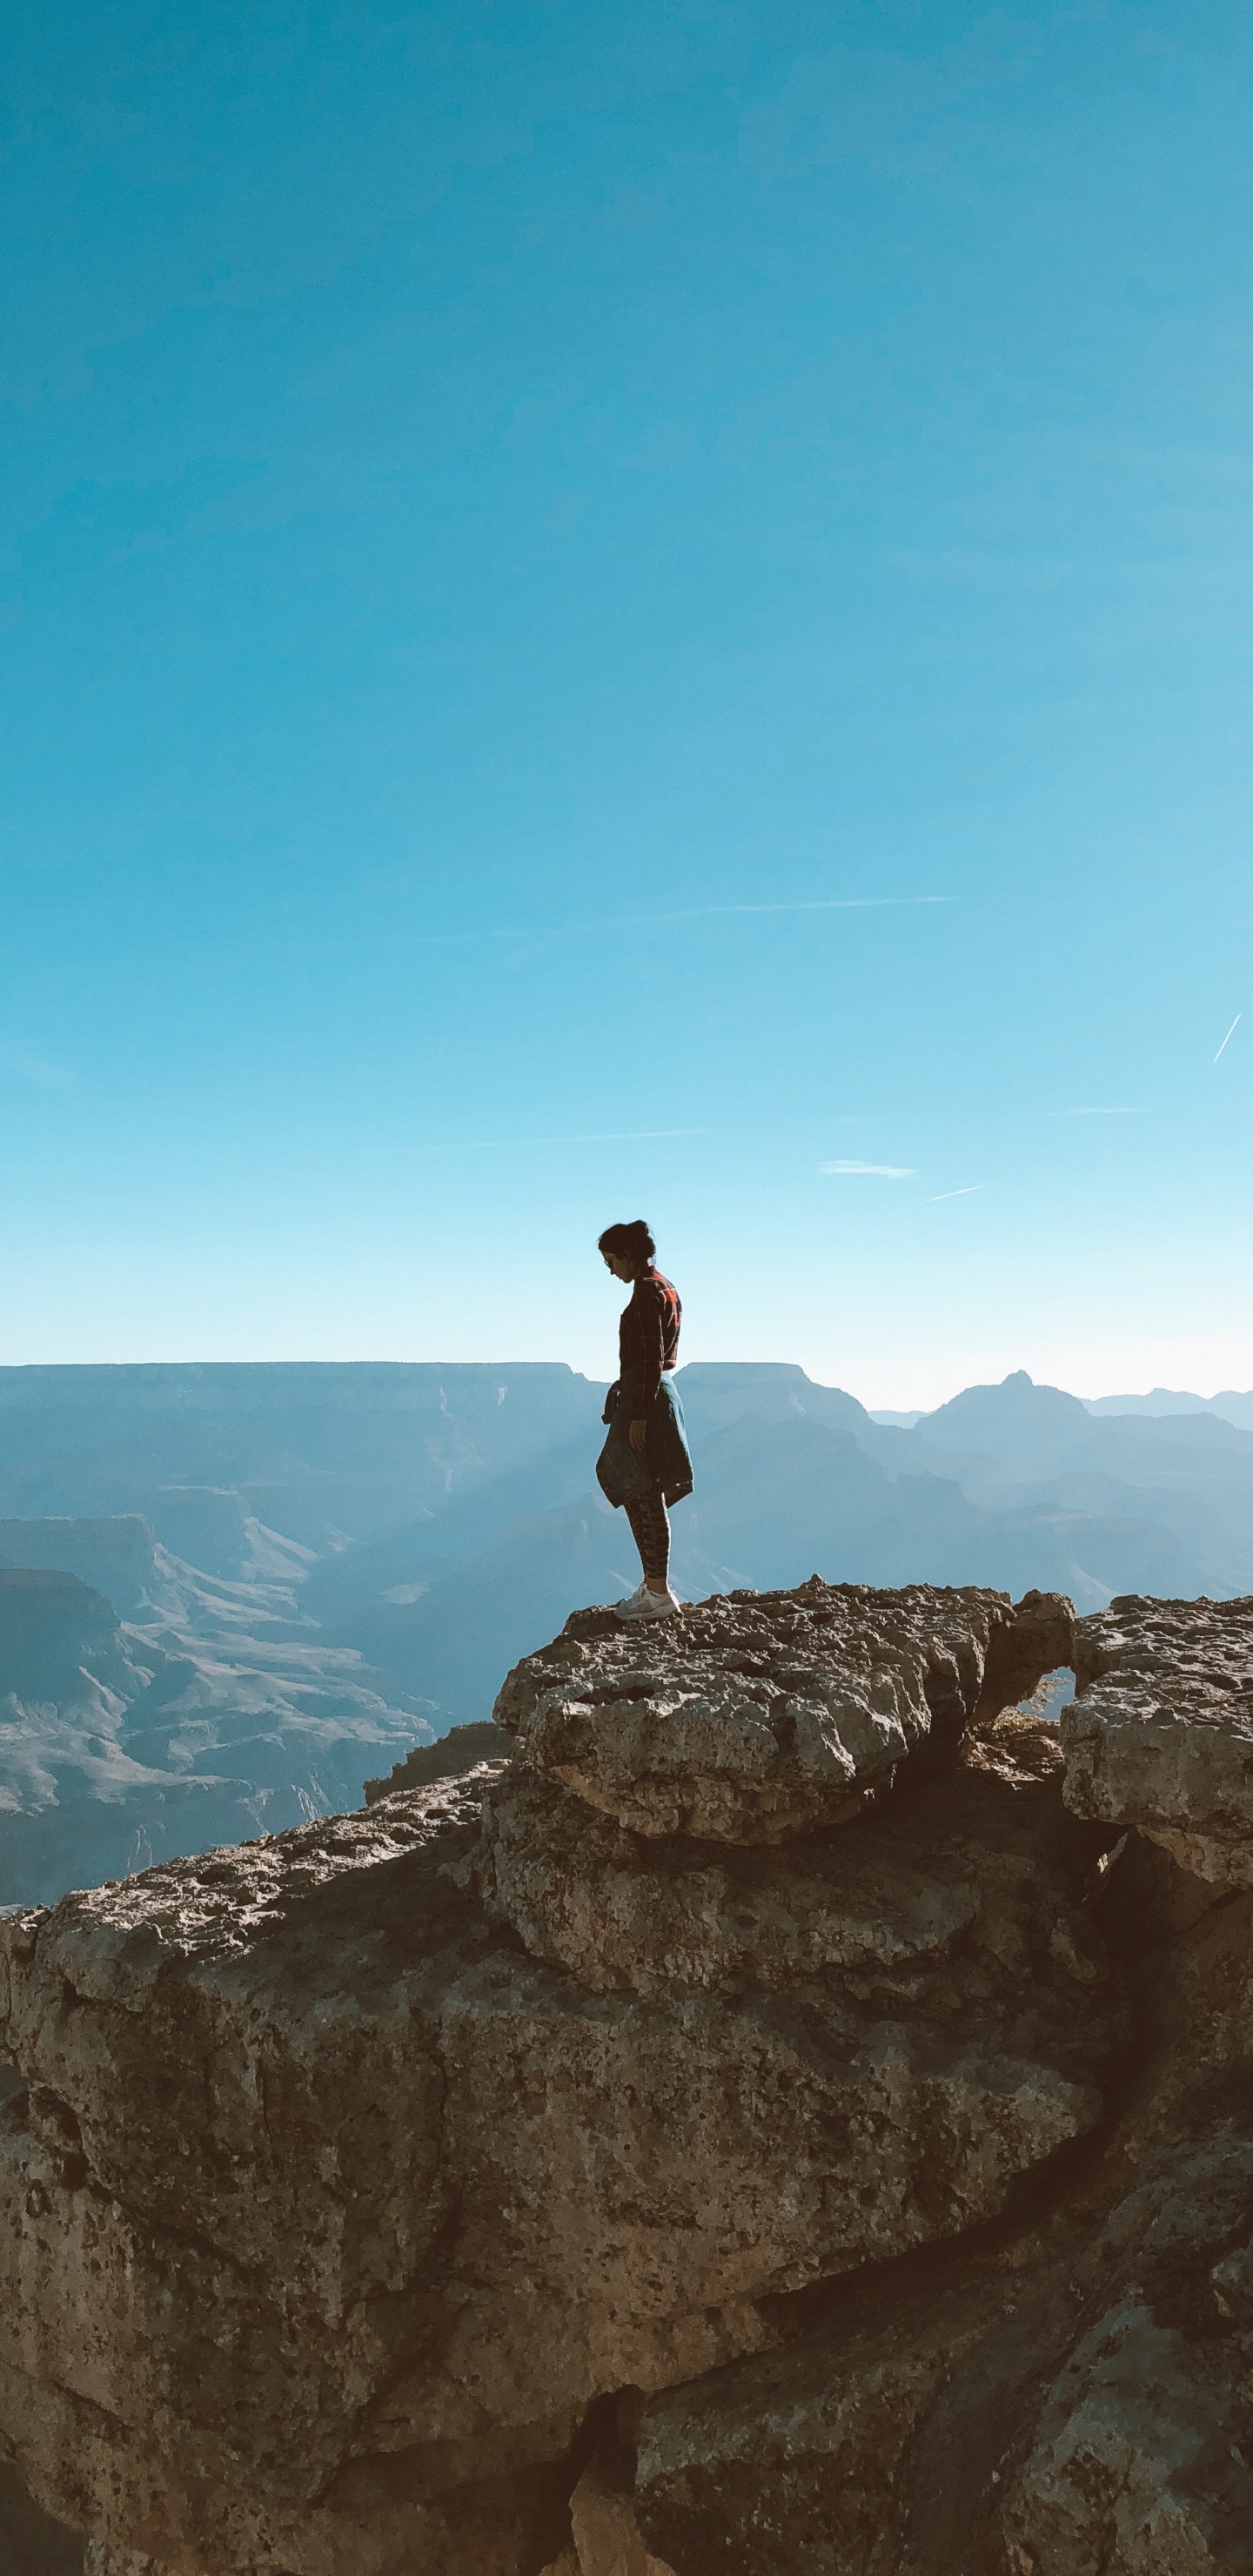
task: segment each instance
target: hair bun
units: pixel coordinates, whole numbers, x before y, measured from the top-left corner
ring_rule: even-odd
[[[649,1226],[642,1219],[610,1225],[598,1238],[598,1248],[601,1252],[627,1262],[637,1270],[641,1270],[654,1260],[656,1247]]]

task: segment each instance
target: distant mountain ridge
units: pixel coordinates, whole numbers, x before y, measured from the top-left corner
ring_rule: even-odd
[[[1156,1388],[1144,1395],[1117,1395],[1085,1400],[1089,1411],[1094,1415],[1141,1414],[1158,1417],[1202,1411],[1211,1412],[1240,1428],[1253,1430],[1253,1391],[1224,1390],[1207,1399],[1185,1392]]]
[[[361,1363],[228,1363],[0,1368],[0,1514],[21,1518],[142,1513],[176,1551],[184,1535],[188,1490],[234,1497],[242,1513],[319,1552],[341,1531],[355,1537],[441,1505],[452,1488],[536,1454],[551,1441],[592,1428],[604,1393],[562,1363]]]
[[[1241,1428],[1253,1430],[1253,1391],[1224,1390],[1209,1399],[1187,1392],[1157,1387],[1144,1394],[1120,1394],[1091,1399],[1073,1399],[1094,1417],[1135,1414],[1158,1418],[1209,1411]],[[872,1409],[870,1418],[878,1424],[912,1429],[936,1416],[920,1408],[904,1411]]]
[[[559,1364],[369,1364],[0,1370],[0,1578],[59,1577],[39,1598],[50,1621],[44,1686],[0,1618],[0,1904],[359,1803],[365,1779],[453,1725],[486,1718],[502,1672],[577,1607],[633,1589],[638,1571],[628,1528],[594,1484],[604,1387]],[[1121,1591],[1228,1596],[1253,1590],[1253,1430],[1184,1397],[1084,1401],[1015,1372],[997,1386],[970,1387],[926,1416],[885,1419],[790,1364],[694,1363],[678,1373],[696,1459],[696,1492],[674,1513],[674,1581],[687,1595],[828,1579],[1060,1588],[1090,1611]],[[91,1613],[109,1673],[77,1628]]]

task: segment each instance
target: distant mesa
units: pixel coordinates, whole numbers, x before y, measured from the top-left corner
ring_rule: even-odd
[[[493,1721],[461,1724],[435,1743],[415,1748],[393,1766],[386,1778],[365,1780],[364,1797],[366,1805],[378,1804],[384,1797],[463,1776],[482,1763],[511,1759],[515,1749],[512,1737]]]
[[[113,1613],[108,1672],[64,1627],[59,1663],[11,1661],[0,1682],[23,1712],[0,1742],[0,1902],[44,1900],[156,1860],[351,1807],[415,1748],[486,1721],[502,1676],[588,1603],[621,1599],[639,1576],[629,1531],[592,1483],[604,1387],[559,1364],[304,1366],[0,1370],[0,1569],[72,1575]],[[1253,1434],[1210,1408],[1161,1415],[1101,1412],[1018,1371],[912,1420],[878,1421],[852,1396],[788,1364],[696,1362],[680,1378],[699,1468],[695,1493],[674,1515],[674,1581],[687,1598],[794,1587],[817,1568],[825,1580],[899,1590],[916,1584],[1065,1593],[1085,1615],[1126,1594],[1237,1596],[1253,1591],[1253,1535],[1246,1504]]]

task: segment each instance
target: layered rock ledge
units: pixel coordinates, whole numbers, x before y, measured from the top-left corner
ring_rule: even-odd
[[[1161,1601],[1131,1596],[1114,1600],[1108,1611],[1081,1622],[1076,1671],[1080,1696],[1063,1720],[1068,1805],[1079,1815],[1132,1824],[1206,1881],[1253,1886],[1253,1601]]]
[[[1235,1670],[1238,1605],[1124,1605],[1080,1625],[1056,1597],[825,1586],[711,1602],[642,1637],[591,1611],[509,1677],[496,1708],[514,1755],[379,1796],[366,1812],[145,1874],[0,1923],[0,2033],[13,2072],[0,2117],[0,2443],[44,2506],[93,2538],[93,2576],[681,2576],[1189,2576],[1245,2568],[1253,2497],[1239,2423],[1253,2388],[1253,2143],[1248,2126],[1250,1896],[1178,1865],[1162,1795],[1143,1793],[1151,1839],[1098,1801],[1087,1725],[1109,1687],[1150,1693],[1157,1643],[1177,1725]],[[1024,1701],[1046,1672],[1072,1658],[1085,1695],[1059,1733]]]
[[[663,1626],[624,1625],[602,1610],[576,1614],[553,1644],[516,1666],[497,1697],[494,1721],[517,1740],[529,1764],[637,1834],[755,1844],[846,1821],[884,1791],[899,1763],[932,1741],[950,1749],[981,1706],[994,1710],[1027,1694],[1041,1674],[1071,1661],[1075,1623],[1072,1605],[1060,1595],[1028,1594],[1017,1610],[998,1592],[917,1585],[893,1592],[814,1579],[790,1593],[718,1596]]]

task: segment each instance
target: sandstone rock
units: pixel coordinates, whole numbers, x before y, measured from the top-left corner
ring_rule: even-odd
[[[575,2546],[574,2568],[577,2576],[674,2576],[674,2572],[648,2549],[639,2531],[632,2494],[633,2467],[617,2442],[601,2444],[580,2478],[571,2496],[570,2513]]]
[[[1060,1722],[1068,1804],[1076,1814],[1135,1826],[1203,1880],[1253,1886],[1253,1602],[1164,1602],[1128,1597],[1078,1624],[1076,1648],[1077,1697]]]
[[[886,1788],[898,1763],[933,1736],[952,1744],[980,1705],[1022,1697],[1049,1667],[1066,1661],[1074,1614],[1060,1596],[1029,1595],[1017,1613],[1002,1593],[915,1586],[893,1593],[815,1578],[791,1593],[740,1593],[690,1607],[670,1622],[641,1630],[598,1610],[574,1614],[555,1643],[513,1668],[497,1699],[494,1719],[519,1742],[528,1763],[640,1835],[689,1835],[721,1842],[766,1842],[848,1819]]]
[[[81,2536],[71,2532],[45,2514],[38,2506],[12,2468],[0,2458],[0,2567],[6,2576],[84,2576],[84,2544]]]
[[[1100,2225],[1078,2208],[1052,2244],[1004,2235],[962,2267],[917,2256],[894,2277],[855,2286],[846,2309],[775,2357],[748,2361],[646,2402],[639,2427],[635,2506],[645,2538],[703,2576],[978,2576],[1003,2569],[1047,2576],[1248,2576],[1253,2497],[1246,2414],[1253,2352],[1253,2141],[1224,2136],[1158,2157]]]
[[[1212,1907],[1223,1902],[1227,1893],[1221,1884],[1202,1879],[1176,1861],[1166,1849],[1129,1827],[1100,1859],[1085,1898],[1085,1914],[1115,1958],[1137,1958],[1156,1943],[1167,1942],[1190,1930]]]
[[[562,2460],[591,2401],[620,2387],[664,2388],[776,2340],[763,2304],[806,2283],[956,2232],[998,2211],[1017,2179],[1092,2123],[1110,2030],[1107,1975],[1075,1911],[1090,1835],[1064,1820],[1055,1783],[958,1762],[957,1736],[987,1677],[986,1631],[1009,1619],[949,1596],[950,1642],[926,1669],[953,1748],[949,1772],[894,1800],[855,1852],[846,1833],[781,1852],[633,1837],[523,1761],[383,1800],[363,1814],[146,1874],[0,1926],[8,1977],[6,2039],[27,2080],[0,2136],[0,2297],[18,2329],[0,2368],[0,2422],[49,2503],[114,2549],[139,2549],[191,2576],[274,2564],[293,2576],[401,2576],[416,2555],[454,2576],[515,2576],[561,2551]],[[595,1940],[596,1884],[611,1892],[612,1933]]]
[[[977,1919],[980,1901],[968,1881],[968,1855],[954,1854],[938,1879],[894,1841],[858,1835],[854,1846],[819,1836],[780,1850],[639,1837],[520,1763],[485,1794],[482,1881],[489,1906],[514,1928],[532,1955],[568,1969],[592,1990],[666,1996],[677,1984],[732,1994],[747,1986],[778,1988],[833,1971],[883,1977],[945,1958]]]
[[[924,2416],[969,2348],[975,2328],[968,2317],[925,2310],[915,2322],[868,2321],[859,2332],[809,2337],[773,2362],[739,2366],[650,2402],[640,2427],[636,2498],[645,2531],[683,2567],[735,2576],[897,2576],[909,2528],[901,2492],[901,2473]]]
[[[11,1992],[7,2038],[23,2057],[30,2091],[8,2104],[0,2137],[0,2207],[19,2219],[0,2233],[1,2300],[12,2331],[0,2361],[0,2420],[42,2502],[117,2548],[138,2547],[187,2576],[222,2567],[393,2568],[417,2547],[466,2576],[509,2575],[552,2523],[554,2503],[536,2465],[561,2454],[572,2423],[532,2358],[520,2392],[501,2348],[498,2390],[478,2388],[466,2284],[421,2271],[463,2182],[446,2101],[462,2026],[492,2004],[474,1982],[491,1944],[456,1879],[474,1835],[475,1793],[457,1784],[414,1803],[162,1870],[5,1925]],[[427,2407],[415,2459],[397,2389],[424,2351],[452,2403]],[[429,2005],[461,1976],[467,1992],[442,2025]],[[476,2432],[499,2415],[501,2436],[485,2477]],[[717,2346],[720,2335],[700,2326],[670,2345]],[[533,2395],[543,2422],[520,2422]],[[519,2055],[536,2036],[524,2013]]]
[[[1192,1876],[1107,1799],[1089,1819],[1065,1807],[1056,1728],[1017,1702],[1071,1640],[1065,1606],[965,1594],[873,1594],[811,1586],[761,1602],[716,1604],[643,1641],[588,1613],[501,1695],[518,1755],[284,1837],[167,1868],[0,1924],[0,2035],[22,2077],[0,2109],[0,2438],[43,2505],[90,2535],[102,2576],[671,2576],[1249,2576],[1253,2370],[1253,1894]],[[1081,1709],[1118,1681],[1147,1693],[1160,1637],[1163,1699],[1197,1706],[1237,1668],[1235,1605],[1177,1605],[1128,1621],[1124,1606],[1080,1629]],[[904,1753],[815,1804],[795,1749],[802,1700],[843,1747],[869,1709],[887,1640]],[[740,1705],[775,1747],[756,1772],[693,1700]]]
[[[852,2053],[857,2031],[881,2030],[889,2020],[931,2019],[968,2036],[1012,2013],[1019,2033],[1032,2027],[1031,2053],[1050,2058],[1073,2026],[1075,1995],[1108,1990],[1107,1966],[1080,1903],[1080,1878],[1060,1867],[1055,1835],[1062,1824],[1056,1744],[1039,1745],[1030,1726],[1008,1740],[1000,1719],[969,1741],[957,1768],[863,1819],[858,1829],[756,1848],[634,1836],[521,1762],[486,1786],[479,1872],[488,1907],[507,1921],[533,1956],[569,1970],[592,1990],[674,1999],[683,1987],[745,2000],[753,1991],[805,1993],[841,2025]]]
[[[636,2512],[644,2537],[678,2566],[745,2576],[1005,2576],[1248,2576],[1253,2510],[1253,2449],[1246,2436],[1253,2377],[1253,2139],[1248,2126],[1249,2029],[1253,2026],[1253,1895],[1183,1918],[1183,1938],[1170,1933],[1159,1873],[1133,1872],[1120,1932],[1130,1955],[1136,1906],[1141,1908],[1140,2065],[1112,2127],[1052,2194],[1035,2190],[989,2230],[820,2288],[793,2302],[799,2330],[776,2352],[647,2400],[640,2420]]]
[[[1096,2323],[1075,2350],[1050,2393],[1037,2444],[1006,2505],[1005,2526],[1018,2567],[1045,2576],[1088,2576],[1089,2569],[1191,2571],[1247,2568],[1253,2489],[1234,2436],[1248,2433],[1245,2408],[1231,2405],[1190,2348],[1132,2292]]]
[[[83,2576],[173,2576],[173,2572],[161,2566],[149,2556],[127,2550],[116,2550],[103,2543],[93,2542],[87,2544],[83,2560]]]
[[[1253,2448],[1247,2435],[1253,2362],[1253,2140],[1220,2133],[1212,2142],[1159,2154],[1084,2260],[1083,2271],[1099,2278],[1102,2256],[1112,2259],[1111,2298],[1076,2338],[1044,2397],[1025,2458],[1009,2480],[1000,2518],[1014,2564],[1046,2576],[1085,2576],[1096,2567],[1116,2575],[1248,2569],[1253,2528]]]
[[[8,2032],[31,2085],[0,2143],[0,2204],[22,2218],[0,2238],[0,2298],[20,2327],[0,2381],[0,2418],[39,2465],[46,2501],[119,2545],[135,2539],[186,2572],[272,2559],[288,2570],[399,2569],[419,2546],[453,2569],[511,2568],[548,2508],[542,2479],[528,2499],[524,2477],[561,2454],[590,2398],[626,2383],[655,2388],[769,2340],[761,2297],[961,2226],[999,2206],[1016,2173],[1077,2134],[1099,2105],[1087,2070],[1022,2024],[1009,2051],[977,1992],[961,1992],[940,2045],[937,2006],[884,2020],[817,1992],[682,1995],[669,2006],[593,1992],[502,1945],[472,1897],[477,1782],[470,1779],[202,1862],[175,1865],[4,1926],[11,1978]],[[492,2468],[524,2492],[510,2522]]]

